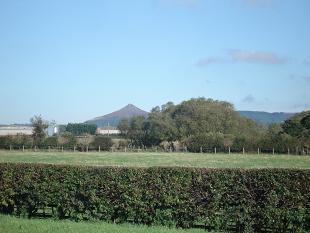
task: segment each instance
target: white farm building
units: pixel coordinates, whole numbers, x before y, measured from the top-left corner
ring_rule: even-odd
[[[32,135],[33,129],[33,127],[31,126],[17,126],[14,125],[10,126],[1,126],[0,129],[0,136],[5,136],[12,135],[12,136],[20,134],[27,135]]]
[[[105,127],[97,128],[97,133],[103,135],[115,135],[120,134],[120,131],[115,127],[107,126]]]

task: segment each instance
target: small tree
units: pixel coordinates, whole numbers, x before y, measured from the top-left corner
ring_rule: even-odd
[[[48,127],[48,122],[44,120],[41,116],[42,115],[37,116],[35,115],[34,117],[30,119],[31,122],[33,127],[33,131],[32,136],[34,145],[39,145],[42,143],[46,136],[46,132],[45,131]]]

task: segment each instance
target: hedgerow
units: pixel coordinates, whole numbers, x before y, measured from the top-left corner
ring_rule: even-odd
[[[284,169],[215,169],[193,168],[167,168],[157,167],[145,168],[93,167],[57,165],[0,163],[0,212],[9,214],[25,215],[29,217],[45,214],[50,214],[59,219],[68,218],[75,220],[90,220],[95,219],[109,221],[117,223],[124,222],[152,225],[159,224],[186,228],[198,226],[208,229],[225,230],[232,230],[236,232],[301,232],[310,230],[310,170]]]

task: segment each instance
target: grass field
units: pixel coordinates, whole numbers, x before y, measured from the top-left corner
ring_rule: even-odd
[[[142,152],[136,153],[112,152],[91,152],[87,153],[83,152],[32,152],[10,151],[2,151],[0,153],[0,162],[12,162],[16,163],[20,162],[33,163],[63,164],[78,165],[101,166],[122,166],[139,167],[162,166],[202,167],[215,168],[295,168],[310,169],[310,156],[283,155],[255,154],[216,154],[172,153],[162,153]]]
[[[206,231],[198,229],[183,230],[174,228],[160,227],[150,227],[138,225],[124,224],[119,225],[102,222],[75,222],[66,220],[64,221],[48,219],[27,219],[19,218],[11,216],[0,215],[0,232],[3,233],[106,233],[171,233],[201,233]]]

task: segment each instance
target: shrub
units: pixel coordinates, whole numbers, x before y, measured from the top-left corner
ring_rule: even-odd
[[[111,138],[106,136],[98,135],[99,136],[95,136],[93,142],[91,144],[92,147],[98,148],[100,145],[101,150],[106,150],[106,151],[110,150],[113,145],[112,139]]]
[[[270,169],[214,169],[192,168],[161,168],[157,167],[147,168],[95,167],[31,164],[17,164],[1,163],[0,168],[0,211],[4,213],[32,216],[36,215],[39,211],[50,209],[54,216],[58,218],[68,218],[76,220],[96,219],[114,222],[122,222],[129,221],[137,223],[150,225],[154,224],[173,225],[185,228],[200,225],[208,229],[227,230],[238,232],[301,232],[310,231],[310,170]]]

